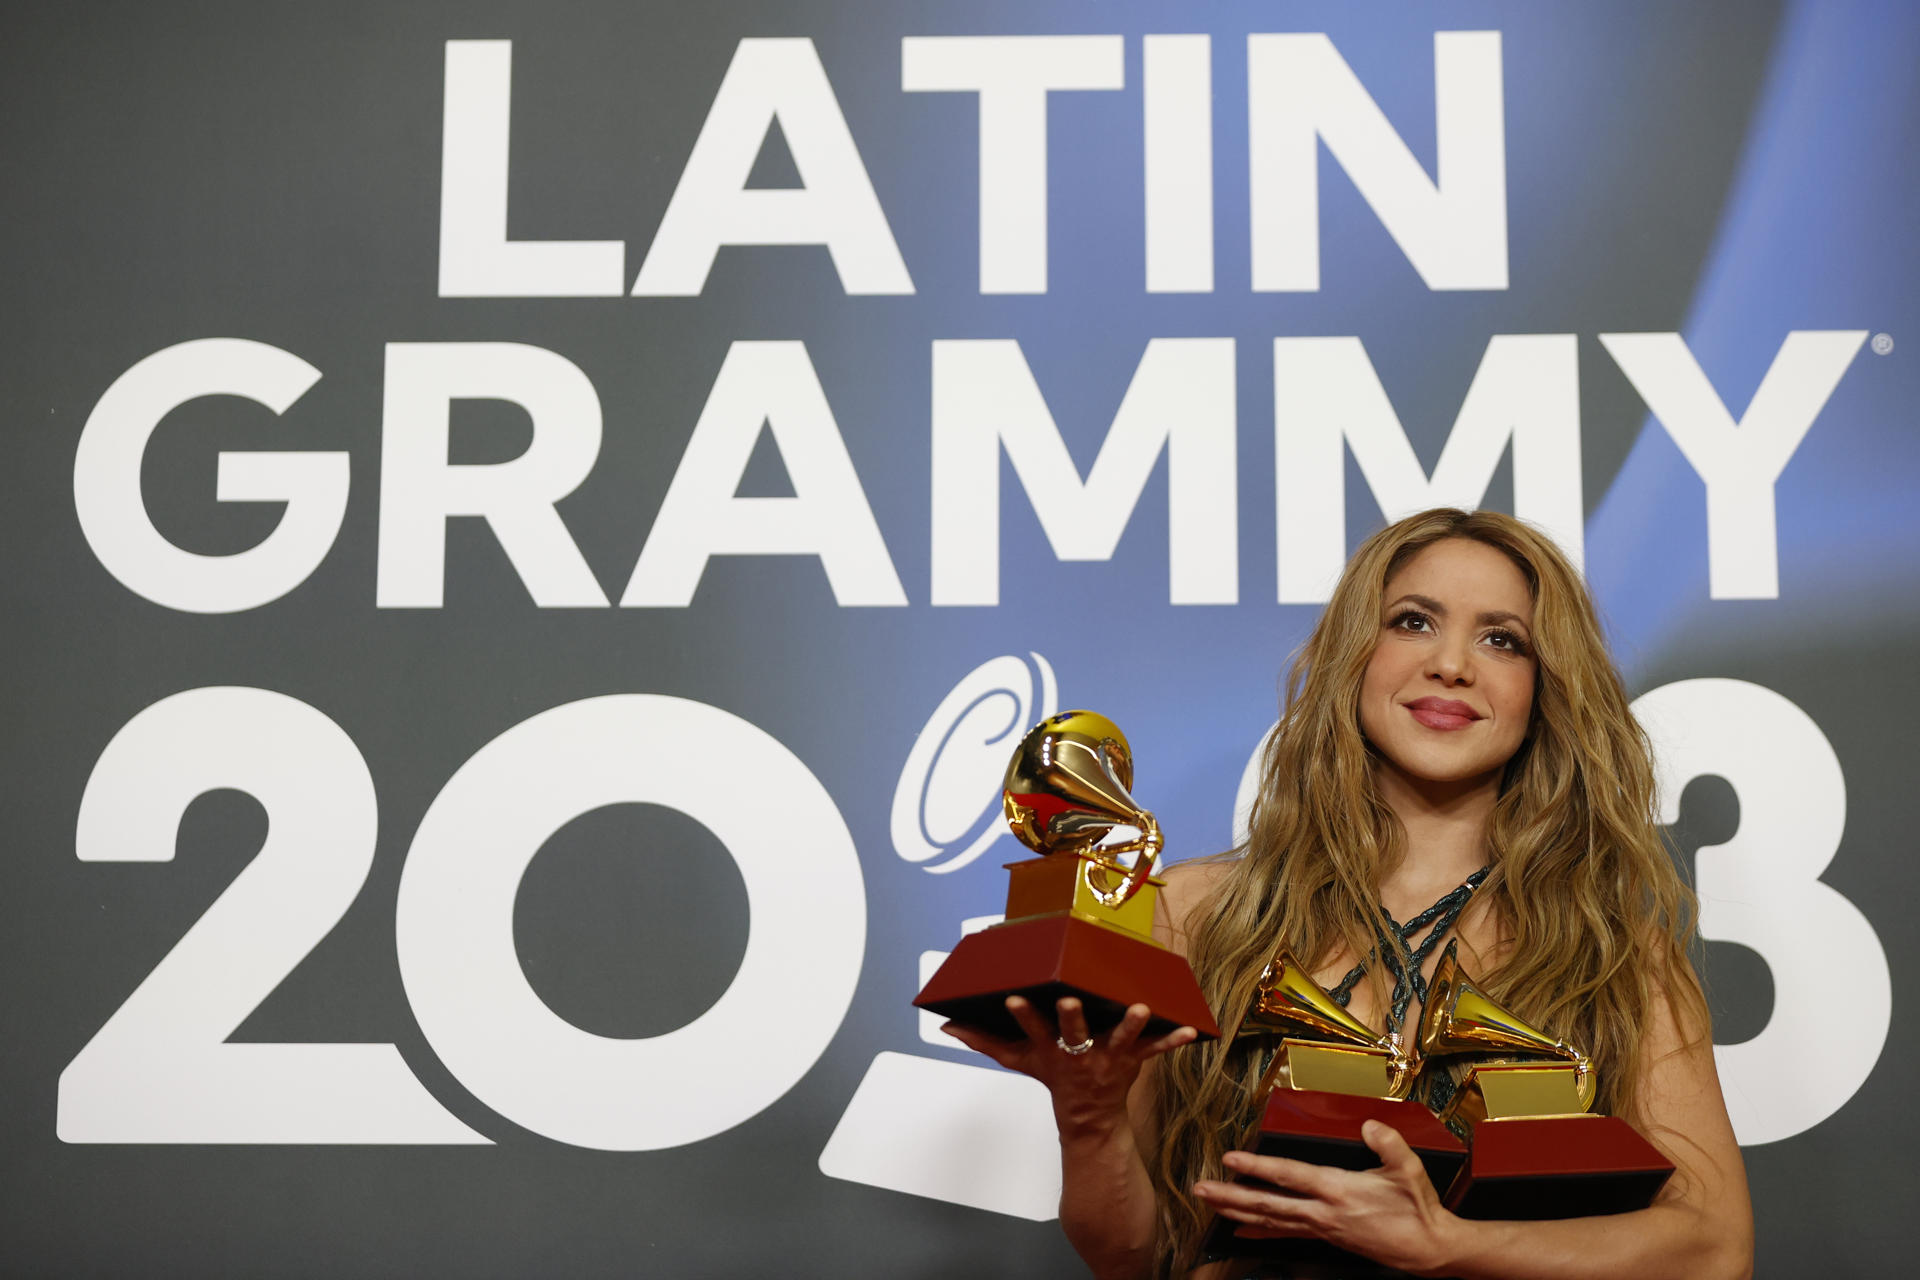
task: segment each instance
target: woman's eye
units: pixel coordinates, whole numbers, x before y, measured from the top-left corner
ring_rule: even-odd
[[[1498,649],[1519,653],[1525,652],[1525,642],[1518,636],[1510,632],[1500,631],[1490,632],[1487,638],[1488,642]]]
[[[1395,628],[1415,632],[1425,632],[1431,630],[1431,621],[1426,615],[1410,611],[1398,615],[1390,625]]]

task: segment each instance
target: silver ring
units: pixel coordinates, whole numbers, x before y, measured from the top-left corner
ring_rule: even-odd
[[[1056,1036],[1056,1043],[1061,1050],[1071,1056],[1078,1056],[1089,1052],[1095,1043],[1094,1037],[1089,1035],[1086,1039],[1076,1044],[1069,1044],[1060,1036]]]

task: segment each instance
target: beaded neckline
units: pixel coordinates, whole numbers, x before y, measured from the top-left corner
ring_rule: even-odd
[[[1362,958],[1328,994],[1343,1007],[1347,1005],[1355,986],[1375,955],[1380,955],[1395,979],[1386,1031],[1393,1035],[1399,1033],[1412,1000],[1417,997],[1425,1004],[1428,986],[1421,968],[1439,941],[1450,931],[1475,890],[1486,878],[1491,868],[1482,867],[1431,906],[1401,925],[1384,906],[1380,908],[1382,922],[1375,925],[1376,943],[1367,956]],[[1431,930],[1416,948],[1412,939],[1430,924]],[[1402,945],[1395,947],[1385,930],[1392,929]],[[1402,946],[1408,954],[1404,968],[1401,957]]]

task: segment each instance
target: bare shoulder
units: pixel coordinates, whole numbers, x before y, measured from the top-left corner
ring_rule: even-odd
[[[1206,858],[1181,863],[1162,872],[1163,885],[1156,906],[1156,931],[1167,945],[1185,955],[1187,940],[1198,926],[1205,908],[1223,883],[1239,867],[1238,859]]]

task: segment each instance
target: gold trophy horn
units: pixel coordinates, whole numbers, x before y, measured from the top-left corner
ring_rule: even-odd
[[[1107,718],[1091,711],[1068,711],[1045,720],[1028,733],[1010,761],[1003,781],[1003,811],[1012,832],[1029,848],[1041,854],[1081,859],[1087,887],[1100,907],[1119,908],[1149,882],[1164,841],[1156,818],[1129,795],[1133,779],[1133,759],[1125,735]],[[1137,830],[1136,838],[1103,847],[1099,843],[1119,826]],[[1130,868],[1117,859],[1128,852],[1138,855]]]
[[[1256,988],[1254,1002],[1238,1033],[1281,1037],[1281,1044],[1258,1089],[1261,1096],[1274,1087],[1330,1092],[1356,1096],[1401,1099],[1412,1089],[1415,1067],[1396,1038],[1375,1033],[1322,989],[1284,947],[1264,970]]]
[[[1484,1118],[1583,1114],[1593,1103],[1598,1081],[1589,1058],[1568,1043],[1528,1024],[1487,996],[1468,979],[1457,957],[1457,940],[1449,943],[1431,981],[1416,1041],[1423,1060],[1468,1054],[1479,1058],[1442,1114],[1443,1121],[1473,1124]]]

